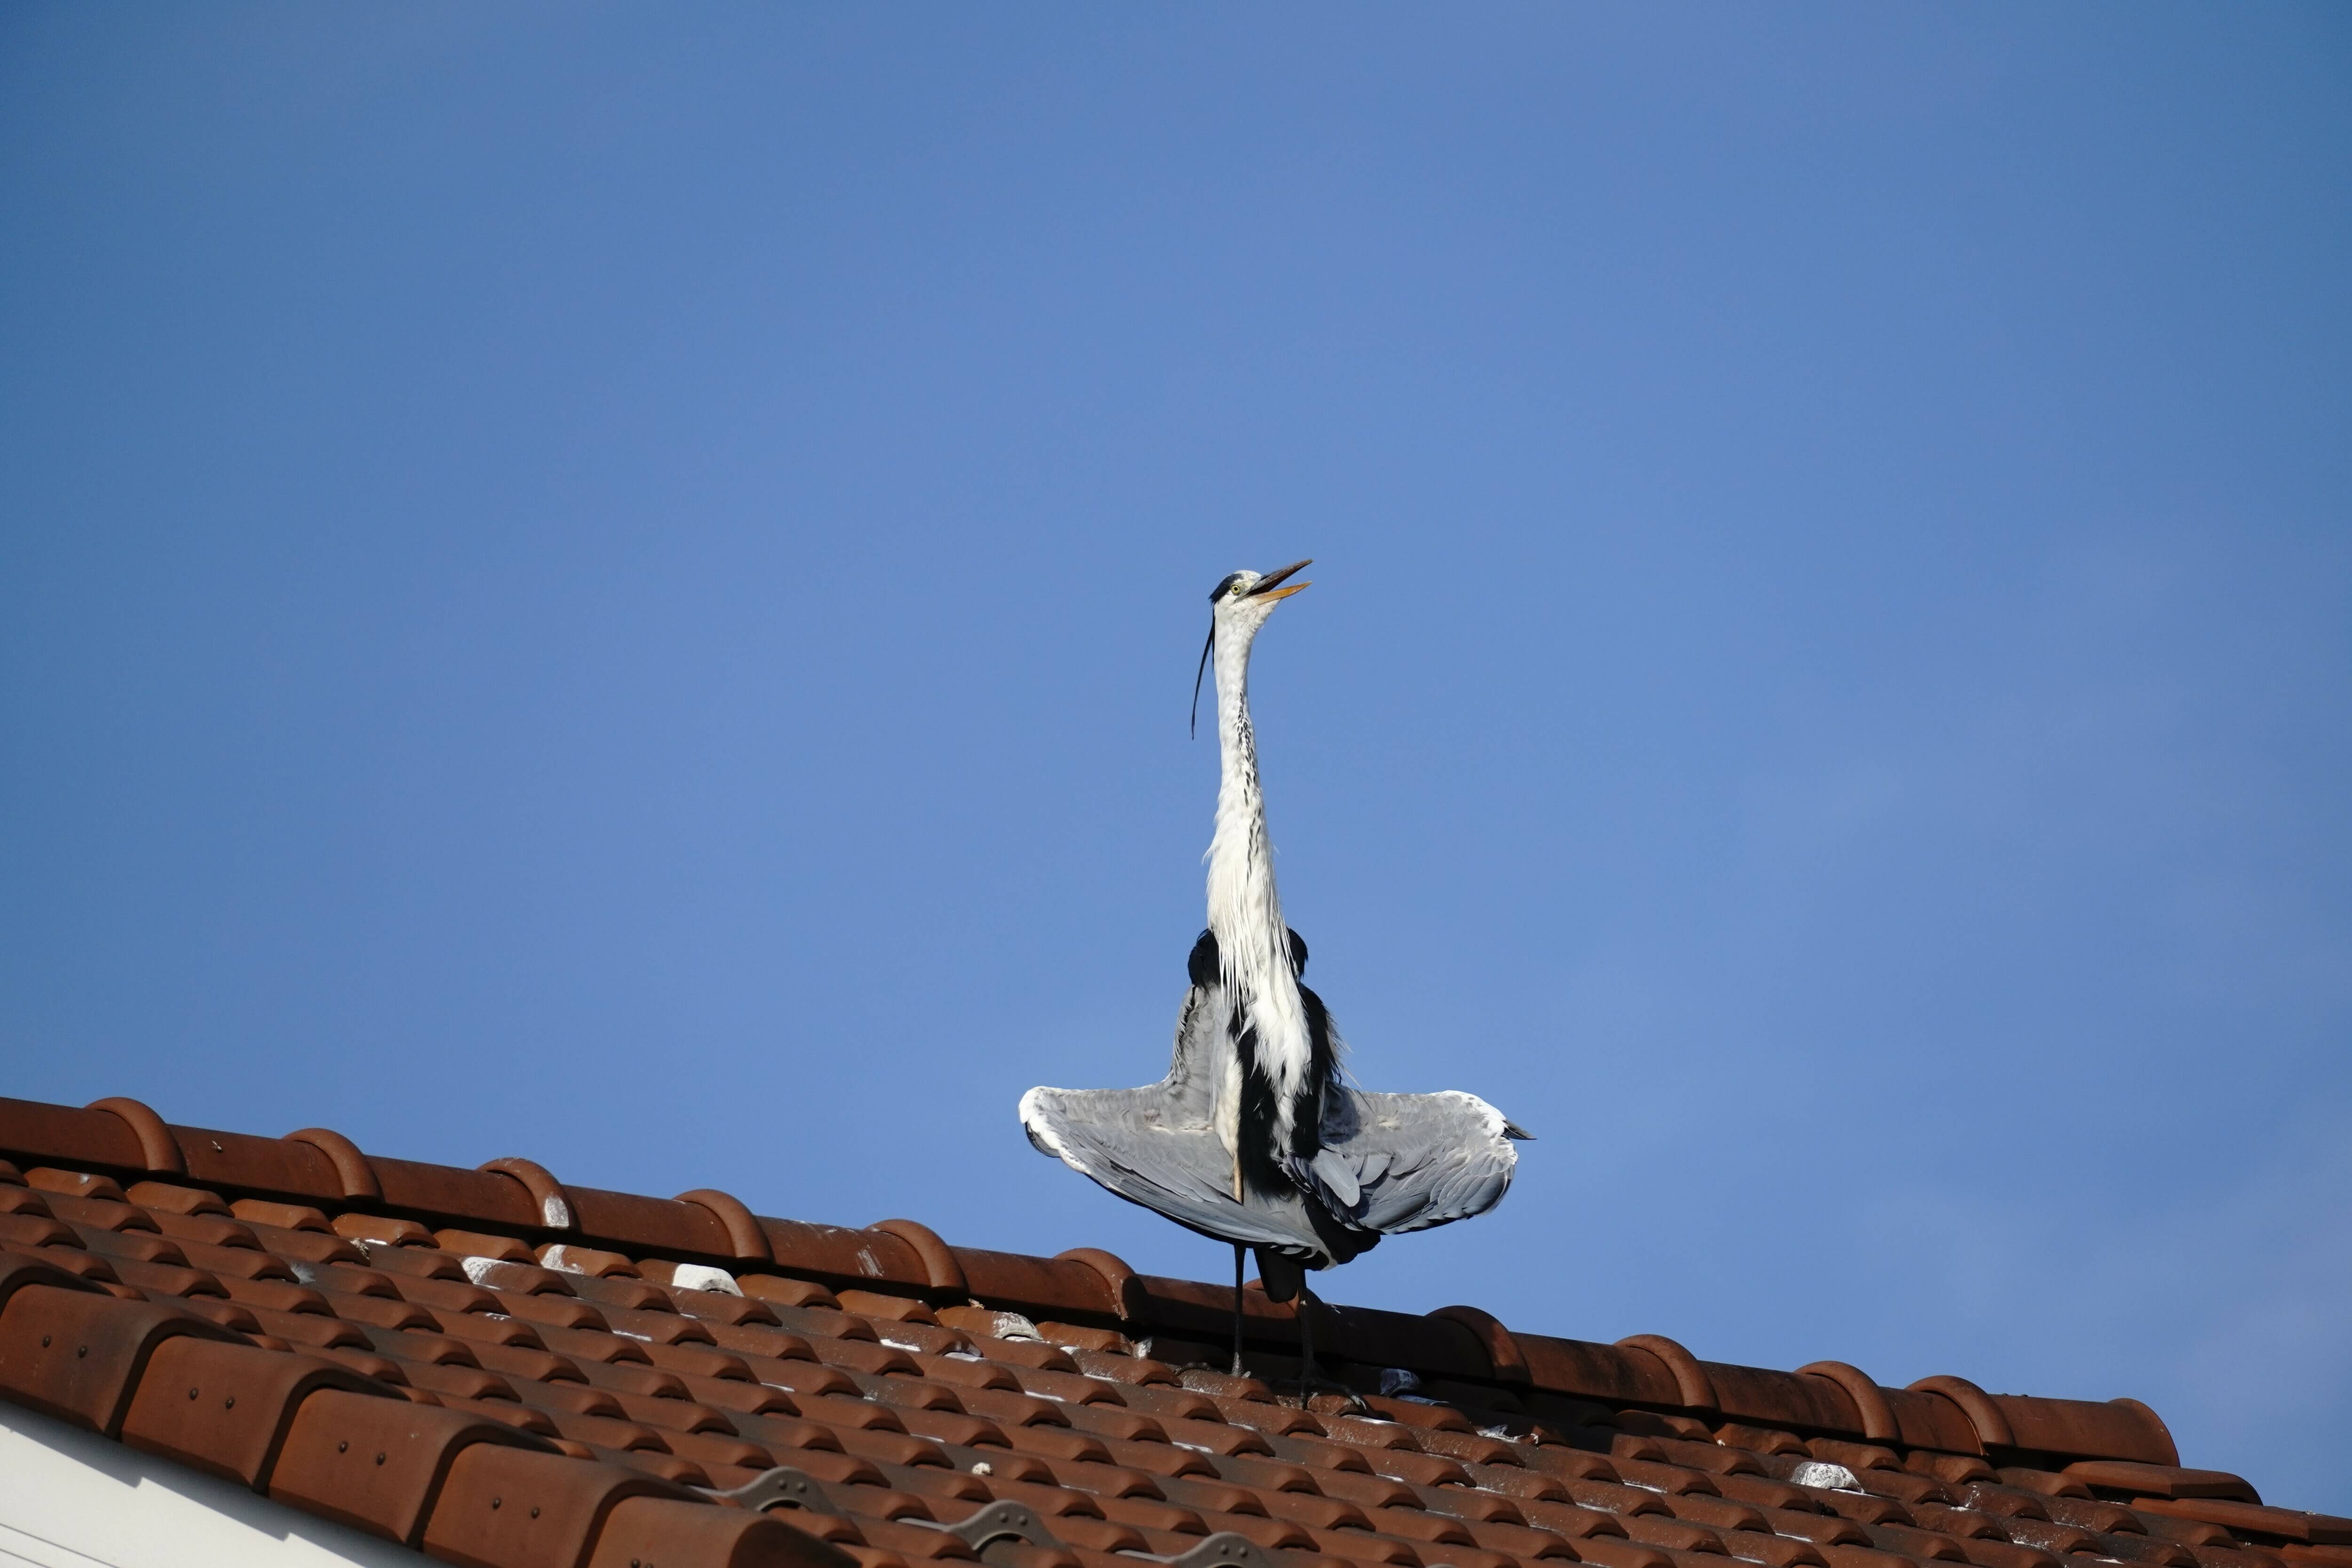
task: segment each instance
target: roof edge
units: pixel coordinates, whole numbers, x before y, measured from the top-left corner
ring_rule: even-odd
[[[249,1197],[326,1205],[443,1228],[491,1227],[550,1246],[601,1247],[755,1276],[773,1272],[845,1288],[898,1292],[936,1306],[988,1305],[1149,1339],[1171,1356],[1229,1343],[1232,1287],[1139,1275],[1109,1252],[1078,1247],[1051,1258],[953,1247],[917,1222],[891,1219],[862,1229],[758,1215],[730,1195],[703,1188],[669,1200],[572,1186],[529,1160],[503,1158],[475,1171],[365,1154],[341,1134],[316,1127],[273,1138],[168,1123],[142,1102],[114,1096],[81,1109],[0,1096],[0,1156],[186,1182]],[[1986,1393],[1963,1378],[1937,1375],[1893,1390],[1844,1363],[1817,1362],[1792,1372],[1706,1362],[1664,1335],[1634,1335],[1610,1345],[1512,1330],[1477,1308],[1450,1306],[1426,1316],[1329,1304],[1318,1335],[1328,1354],[1356,1363],[1658,1411],[1707,1423],[1760,1423],[1825,1436],[2010,1458],[2179,1464],[2166,1424],[2146,1404]],[[1291,1310],[1244,1291],[1244,1316],[1270,1337],[1290,1333]]]

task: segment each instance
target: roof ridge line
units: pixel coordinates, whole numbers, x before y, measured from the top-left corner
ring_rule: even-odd
[[[0,1097],[0,1155],[89,1167],[335,1211],[363,1212],[459,1234],[484,1226],[539,1256],[558,1246],[562,1266],[577,1274],[593,1256],[633,1269],[632,1259],[814,1281],[939,1308],[982,1304],[1081,1331],[1120,1337],[1165,1360],[1222,1364],[1233,1309],[1232,1286],[1140,1274],[1107,1251],[1078,1247],[1051,1258],[951,1246],[913,1220],[855,1228],[756,1215],[731,1196],[706,1188],[667,1199],[571,1185],[530,1160],[505,1157],[475,1170],[366,1154],[342,1135],[317,1127],[274,1138],[167,1123],[142,1102],[113,1096],[81,1109]],[[1704,1433],[1717,1424],[1754,1424],[1969,1455],[2017,1454],[2178,1465],[2177,1450],[2161,1418],[2137,1399],[2098,1402],[1986,1393],[1963,1378],[1938,1375],[1891,1389],[1843,1363],[1816,1362],[1792,1372],[1704,1361],[1664,1335],[1633,1335],[1611,1345],[1510,1329],[1477,1308],[1454,1307],[1422,1315],[1325,1302],[1325,1348],[1338,1359],[1471,1384],[1505,1384],[1568,1398],[1660,1411]],[[1245,1292],[1244,1312],[1264,1338],[1287,1339],[1291,1310]]]

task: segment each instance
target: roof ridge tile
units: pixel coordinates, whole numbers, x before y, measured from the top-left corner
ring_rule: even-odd
[[[480,1561],[513,1547],[604,1561],[625,1513],[677,1534],[846,1567],[811,1534],[835,1537],[873,1568],[899,1554],[970,1554],[915,1516],[965,1517],[994,1486],[1034,1488],[1043,1513],[1101,1515],[1053,1545],[1007,1544],[1004,1568],[1117,1568],[1122,1552],[1177,1556],[1227,1526],[1323,1565],[1369,1561],[1507,1568],[1580,1554],[1608,1568],[1703,1568],[1725,1550],[1773,1568],[1885,1568],[1940,1560],[1986,1568],[2056,1568],[2051,1552],[2080,1548],[2159,1568],[2351,1568],[2350,1523],[2263,1506],[2239,1478],[2179,1468],[2169,1436],[2146,1405],[1995,1394],[1949,1376],[1888,1390],[1843,1362],[1782,1371],[1705,1361],[1664,1335],[1631,1335],[1613,1346],[1513,1331],[1475,1306],[1419,1314],[1318,1303],[1322,1367],[1356,1393],[1297,1402],[1296,1308],[1243,1294],[1249,1379],[1227,1376],[1233,1287],[1143,1275],[1096,1248],[1043,1258],[952,1246],[908,1219],[859,1229],[762,1216],[715,1188],[667,1199],[569,1187],[527,1159],[467,1170],[372,1157],[318,1128],[276,1140],[168,1126],[111,1103],[95,1110],[0,1101],[0,1397],[78,1410],[80,1422],[378,1531]],[[844,1515],[799,1531],[701,1503],[688,1486],[735,1487],[782,1459],[839,1489]],[[450,1477],[534,1473],[571,1466],[558,1531],[481,1517],[473,1491],[436,1492]],[[26,1329],[82,1328],[86,1377],[26,1354]],[[355,1423],[413,1434],[354,1472],[349,1447]],[[462,1454],[485,1444],[535,1453],[536,1465]],[[159,1127],[189,1169],[160,1179]],[[209,1403],[226,1378],[236,1404]]]

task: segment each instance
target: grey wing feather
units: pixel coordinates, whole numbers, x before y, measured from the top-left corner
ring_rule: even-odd
[[[1428,1228],[1484,1213],[1499,1202],[1510,1184],[1516,1163],[1515,1136],[1525,1136],[1490,1104],[1468,1093],[1390,1094],[1339,1089],[1329,1099],[1322,1130],[1323,1148],[1308,1169],[1328,1204],[1350,1224],[1389,1234]]]
[[[1483,1213],[1501,1200],[1517,1163],[1512,1141],[1526,1135],[1484,1100],[1457,1090],[1423,1094],[1367,1093],[1334,1084],[1327,1095],[1318,1154],[1289,1164],[1297,1193],[1233,1194],[1233,1154],[1213,1128],[1213,1079],[1225,1070],[1231,1047],[1216,995],[1196,985],[1180,1015],[1170,1073],[1164,1082],[1127,1089],[1032,1089],[1021,1101],[1020,1117],[1032,1143],[1113,1193],[1203,1235],[1305,1258],[1350,1258],[1381,1235],[1428,1228]]]
[[[1115,1194],[1210,1237],[1271,1248],[1289,1257],[1323,1250],[1302,1201],[1253,1194],[1243,1203],[1233,1198],[1233,1154],[1214,1131],[1213,1077],[1222,1070],[1224,1031],[1212,995],[1196,986],[1189,991],[1178,1022],[1170,1074],[1163,1082],[1128,1089],[1076,1090],[1042,1087],[1031,1089],[1021,1100],[1019,1115],[1031,1143]]]
[[[1117,1194],[1211,1237],[1288,1251],[1316,1243],[1312,1226],[1265,1203],[1238,1203],[1231,1196],[1231,1154],[1209,1125],[1184,1125],[1181,1100],[1165,1084],[1129,1089],[1074,1090],[1045,1088],[1033,1089],[1023,1099],[1020,1116],[1033,1143]]]

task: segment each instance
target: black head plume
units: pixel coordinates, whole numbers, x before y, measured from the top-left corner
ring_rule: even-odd
[[[1215,627],[1213,620],[1202,651],[1199,666],[1196,669],[1196,679],[1192,704],[1192,715],[1189,724],[1189,734],[1197,739],[1197,705],[1199,694],[1205,673],[1205,669],[1213,649],[1215,635]]]

